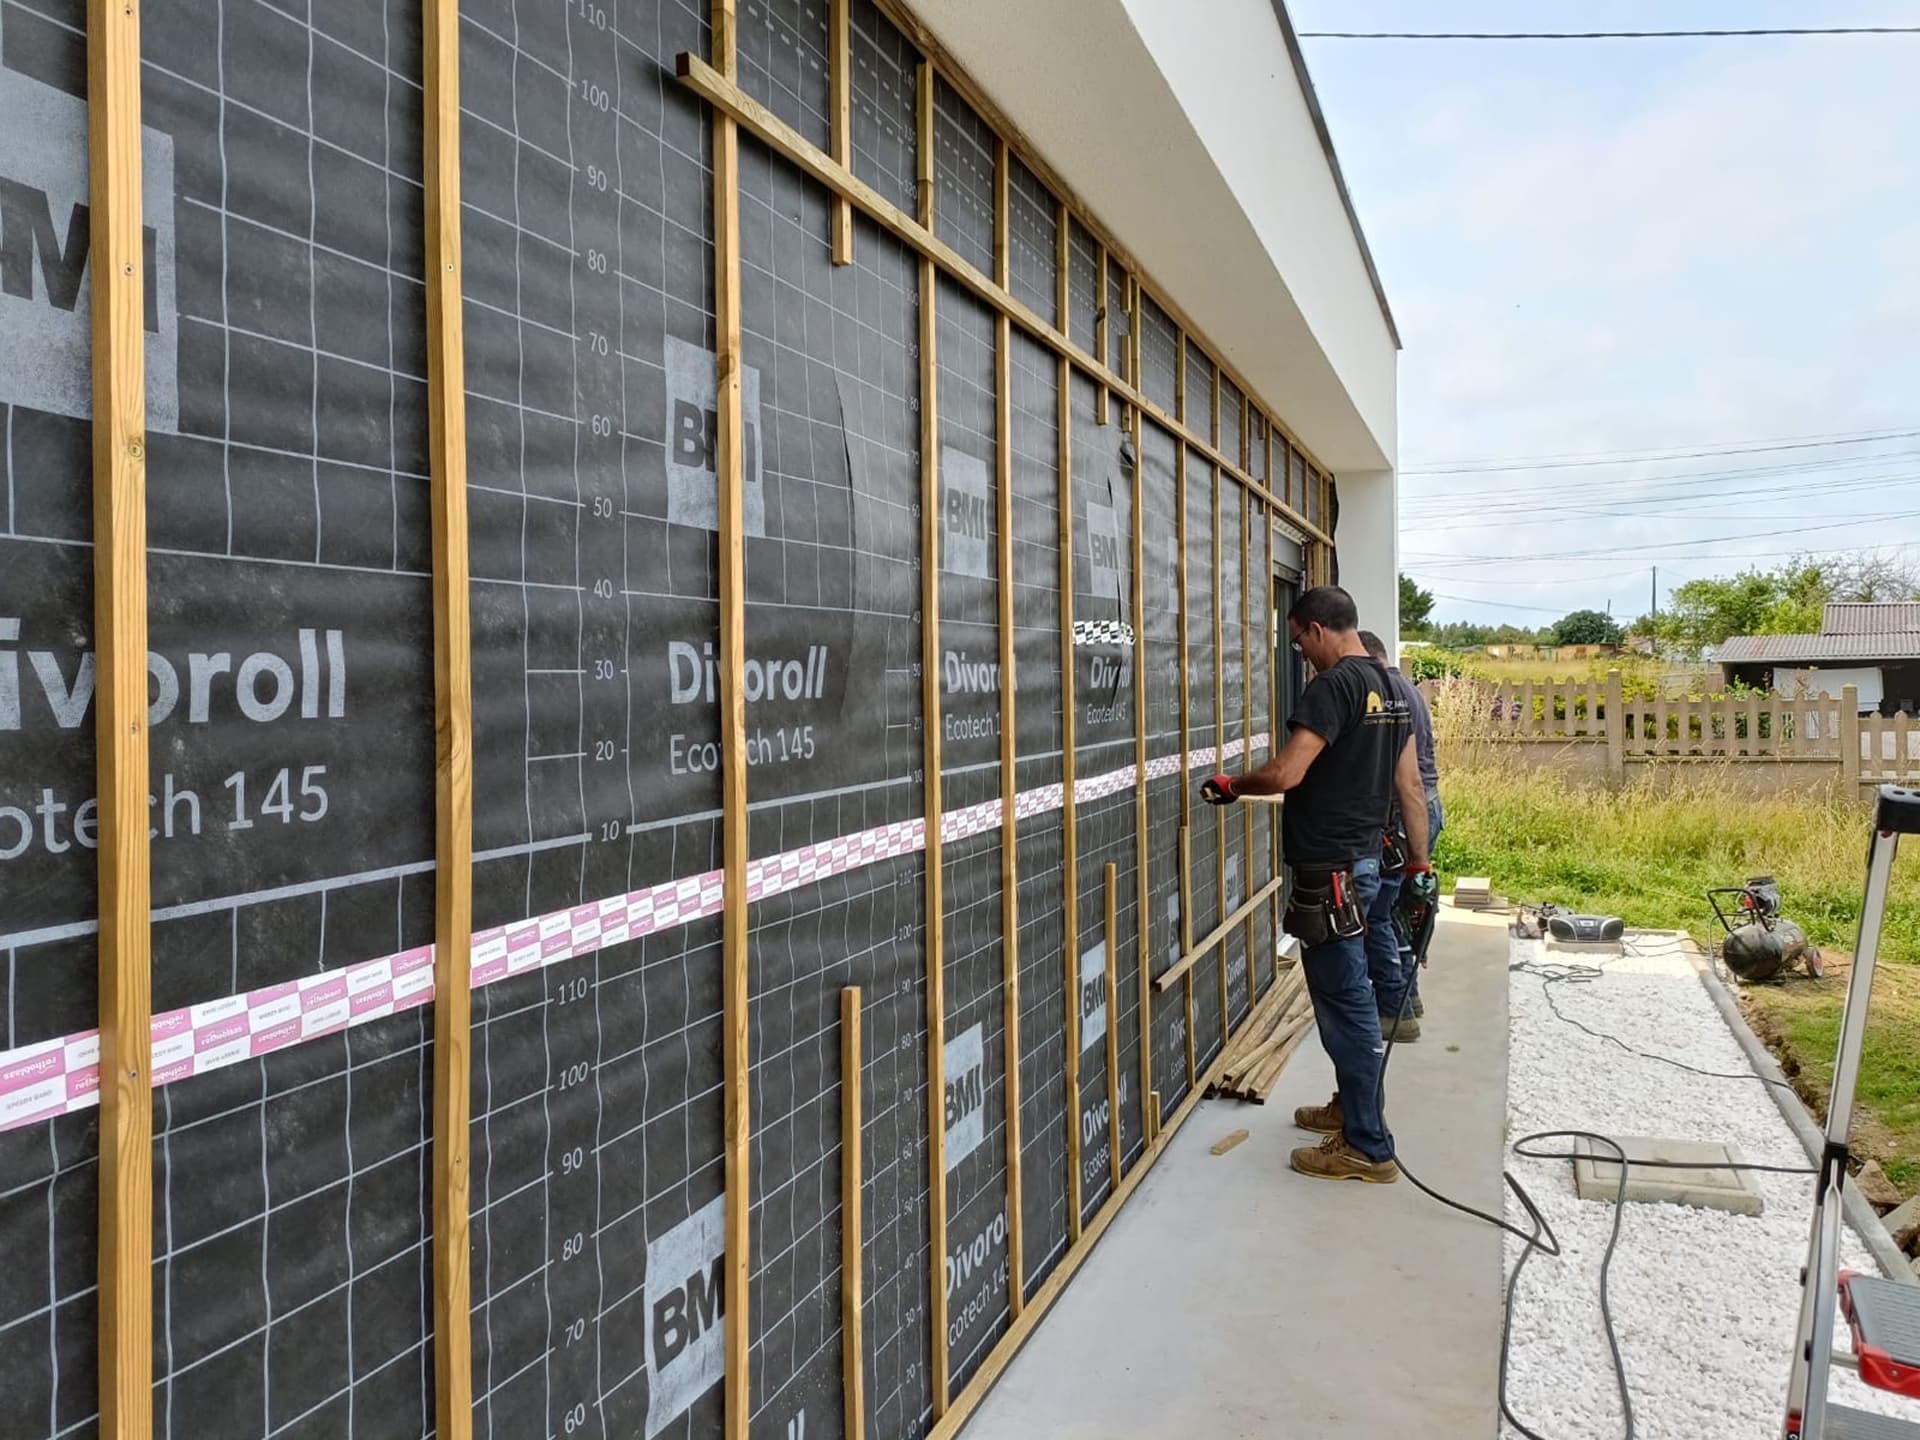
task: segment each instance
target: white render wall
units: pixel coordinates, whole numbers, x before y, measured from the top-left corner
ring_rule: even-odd
[[[1340,513],[1339,534],[1340,582],[1356,599],[1362,628],[1374,630],[1385,641],[1389,655],[1397,655],[1398,634],[1397,533],[1397,483],[1391,470],[1349,473],[1339,477]]]
[[[1397,350],[1293,66],[1273,0],[1123,0],[1128,16],[1153,57],[1199,142],[1254,232],[1272,272],[1377,448],[1371,462],[1391,468],[1397,463]],[[1340,439],[1322,442],[1307,432],[1314,416],[1287,420],[1335,470],[1368,463],[1368,458]],[[1268,393],[1284,410],[1288,395]]]

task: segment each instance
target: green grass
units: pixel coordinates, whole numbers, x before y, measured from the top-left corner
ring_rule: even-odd
[[[1780,885],[1785,915],[1803,924],[1816,944],[1844,959],[1855,945],[1864,884],[1870,808],[1825,789],[1802,795],[1751,798],[1726,772],[1707,766],[1686,777],[1650,779],[1618,791],[1585,787],[1550,769],[1521,773],[1461,745],[1455,764],[1441,768],[1446,821],[1434,858],[1446,887],[1459,875],[1489,876],[1495,891],[1519,903],[1557,902],[1579,910],[1618,914],[1634,927],[1687,930],[1704,943],[1718,931],[1702,891],[1770,872]],[[1858,1150],[1882,1161],[1890,1177],[1906,1191],[1920,1183],[1920,852],[1911,846],[1896,864],[1881,955],[1889,963],[1878,974],[1858,1094]],[[1748,1013],[1816,1114],[1824,1114],[1844,988],[1844,964],[1836,976],[1744,990]]]
[[[1619,790],[1584,786],[1549,767],[1526,773],[1476,758],[1469,747],[1465,763],[1442,764],[1442,791],[1447,821],[1434,858],[1444,882],[1462,874],[1491,876],[1495,891],[1518,902],[1554,901],[1574,908],[1618,914],[1632,927],[1686,929],[1705,942],[1717,929],[1703,892],[1709,887],[1738,885],[1751,874],[1772,873],[1780,884],[1785,913],[1803,925],[1817,944],[1851,950],[1858,924],[1870,812],[1867,805],[1824,791],[1756,798],[1742,793],[1731,776],[1706,765],[1687,777],[1649,779]],[[1920,856],[1899,864],[1882,954],[1897,961],[1920,964]]]

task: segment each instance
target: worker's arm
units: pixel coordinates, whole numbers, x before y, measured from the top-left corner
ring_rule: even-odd
[[[1428,813],[1424,786],[1419,772],[1414,739],[1410,735],[1400,755],[1395,772],[1395,784],[1408,845],[1409,868],[1426,868],[1429,863]]]
[[[1313,762],[1327,746],[1325,738],[1303,725],[1296,725],[1280,752],[1255,770],[1235,777],[1216,776],[1206,782],[1207,786],[1216,786],[1225,781],[1219,803],[1242,796],[1281,794],[1299,785]],[[1211,800],[1213,796],[1203,787],[1203,796]]]

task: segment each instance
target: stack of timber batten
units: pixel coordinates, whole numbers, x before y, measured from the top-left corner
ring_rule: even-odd
[[[1277,983],[1268,991],[1226,1052],[1219,1077],[1208,1093],[1263,1104],[1294,1052],[1313,1025],[1313,1012],[1301,969],[1296,963],[1282,967]]]

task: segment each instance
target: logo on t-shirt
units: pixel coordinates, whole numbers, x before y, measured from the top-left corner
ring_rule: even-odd
[[[1381,696],[1376,692],[1369,690],[1367,694],[1365,710],[1368,715],[1383,712],[1386,706]]]

